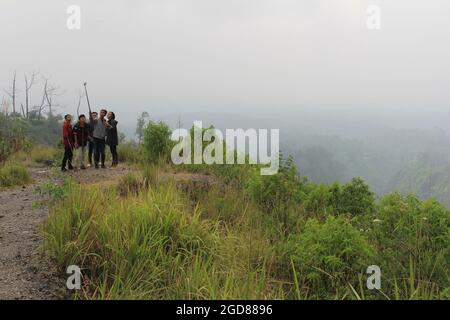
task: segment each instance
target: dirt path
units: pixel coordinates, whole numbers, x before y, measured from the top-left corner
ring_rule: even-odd
[[[40,226],[49,213],[48,208],[38,208],[32,205],[37,201],[41,200],[39,195],[33,192],[36,187],[48,182],[61,183],[65,177],[54,169],[46,168],[34,168],[28,169],[33,178],[33,183],[26,186],[0,191],[0,300],[5,299],[57,299],[66,296],[65,280],[60,278],[54,266],[41,255],[42,236],[40,230]],[[91,169],[70,173],[79,183],[90,183],[108,180],[116,180],[131,170],[125,167],[112,169]]]

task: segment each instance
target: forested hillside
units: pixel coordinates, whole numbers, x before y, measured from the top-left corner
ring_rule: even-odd
[[[316,135],[304,136],[300,135],[296,140],[290,138],[285,145],[285,150],[294,155],[295,160],[301,174],[309,177],[312,181],[330,183],[334,181],[345,182],[356,176],[364,178],[378,196],[397,190],[405,194],[411,192],[416,194],[422,199],[433,197],[450,207],[450,196],[449,192],[450,180],[450,137],[442,130],[405,130],[381,129],[378,133],[356,139],[346,139],[335,136]]]

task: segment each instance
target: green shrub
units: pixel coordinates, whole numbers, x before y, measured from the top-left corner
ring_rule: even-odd
[[[247,185],[247,189],[249,193],[255,201],[264,210],[268,212],[278,209],[284,210],[292,204],[299,203],[301,199],[301,187],[305,184],[305,180],[299,177],[296,167],[291,157],[286,160],[280,159],[280,167],[278,173],[274,175],[260,175],[260,171],[255,171],[253,175],[250,179]]]
[[[145,160],[151,163],[157,163],[161,157],[167,161],[169,160],[173,143],[170,138],[171,134],[171,131],[168,125],[163,122],[156,123],[151,121],[149,121],[144,133],[144,141],[143,143],[145,156]]]
[[[403,196],[397,193],[393,193],[384,197],[381,201],[375,217],[370,227],[370,235],[377,249],[381,269],[384,270],[386,290],[394,291],[397,286],[403,287],[406,282],[408,290],[402,290],[408,293],[400,297],[403,298],[420,297],[420,290],[434,291],[437,293],[442,292],[450,287],[449,279],[450,261],[450,211],[433,199],[423,202],[413,195]]]
[[[310,219],[299,233],[289,235],[286,245],[286,258],[292,262],[298,282],[304,296],[306,295],[310,298],[342,298],[351,291],[349,284],[356,287],[359,283],[359,275],[364,274],[367,267],[373,263],[374,251],[365,238],[345,217],[337,217],[329,216],[325,222],[321,223],[315,219]]]
[[[26,128],[27,124],[24,120],[19,117],[10,116],[0,113],[0,162],[7,160],[11,155],[29,146],[29,140],[26,134]]]
[[[328,185],[322,184],[318,184],[318,185],[310,183],[305,188],[306,198],[305,196],[303,204],[306,211],[311,214],[315,216],[325,216],[329,213],[333,212],[332,194]]]
[[[352,215],[358,215],[372,213],[374,209],[375,201],[374,193],[370,191],[369,186],[360,178],[354,178],[350,181],[342,186],[336,183],[331,186],[330,191],[331,192],[330,203],[333,206],[337,213],[349,213]]]
[[[21,165],[10,162],[6,162],[0,169],[0,188],[7,187],[11,187],[15,186],[24,185],[30,183],[32,180],[27,170]]]

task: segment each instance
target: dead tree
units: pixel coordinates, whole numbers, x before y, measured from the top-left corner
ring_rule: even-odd
[[[44,87],[44,89],[42,97],[41,104],[37,106],[34,106],[35,111],[36,111],[38,116],[38,120],[41,120],[42,114],[45,108],[46,96],[48,81],[49,80],[45,80]]]
[[[4,90],[7,95],[12,99],[13,115],[17,114],[16,113],[16,72],[15,70],[13,79],[12,84],[12,86],[10,90]]]
[[[23,103],[21,103],[21,109],[23,118],[26,118],[26,114]]]
[[[27,75],[24,76],[25,80],[25,118],[28,119],[29,119],[29,92],[32,87],[36,82],[36,78],[37,74],[36,72],[33,72],[29,81]]]
[[[59,104],[55,104],[54,101],[54,97],[60,95],[58,87],[50,85],[48,79],[44,79],[44,87],[43,91],[42,98],[40,105],[34,106],[34,110],[35,110],[38,116],[38,120],[39,120],[43,119],[42,118],[43,113],[47,107],[48,110],[48,116],[52,118],[53,114],[54,108],[59,107]]]
[[[52,117],[53,115],[53,108],[54,108],[60,105],[58,105],[53,103],[53,98],[58,95],[59,88],[52,86],[46,86],[45,95],[46,103],[47,101],[48,113],[49,117]]]
[[[55,104],[53,100],[55,99],[53,98],[61,94],[59,88],[59,87],[51,85],[48,80],[49,79],[45,79],[44,93],[44,97],[46,102],[46,106],[48,109],[48,116],[51,117],[53,116],[53,109],[60,106],[58,105],[60,104]]]

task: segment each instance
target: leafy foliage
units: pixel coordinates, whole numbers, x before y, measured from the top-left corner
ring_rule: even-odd
[[[144,147],[146,160],[151,163],[156,163],[161,158],[168,160],[169,159],[171,150],[173,143],[170,139],[171,131],[168,125],[163,122],[156,123],[150,120],[144,132],[144,141],[143,145]]]
[[[331,199],[330,197],[331,204],[338,213],[349,213],[353,215],[359,215],[373,212],[375,200],[373,192],[371,192],[368,185],[360,178],[353,178],[350,182],[341,186],[337,183],[333,184],[330,190],[331,194]]]
[[[380,203],[375,219],[372,223],[370,235],[377,248],[381,262],[379,266],[389,271],[387,277],[389,281],[387,285],[393,287],[395,278],[403,278],[411,271],[415,284],[419,283],[433,289],[439,286],[448,286],[450,264],[450,236],[449,232],[450,224],[450,211],[434,200],[430,200],[423,202],[413,195],[402,196],[396,192],[383,198]]]
[[[302,290],[306,290],[314,298],[326,298],[343,296],[349,289],[349,283],[354,285],[358,284],[358,275],[364,272],[367,267],[371,264],[374,251],[364,236],[343,217],[336,217],[330,216],[323,224],[315,219],[308,220],[300,233],[292,234],[286,243],[287,255],[291,260],[300,279]]]
[[[26,133],[26,122],[18,117],[11,117],[0,113],[0,162],[4,161],[11,155],[21,150],[27,146],[29,142]]]
[[[252,176],[247,185],[247,189],[257,204],[265,211],[270,212],[276,209],[284,210],[291,205],[300,203],[302,194],[302,187],[306,181],[298,175],[296,167],[291,157],[285,160],[280,155],[280,165],[278,173],[274,175],[261,176],[257,170]]]

